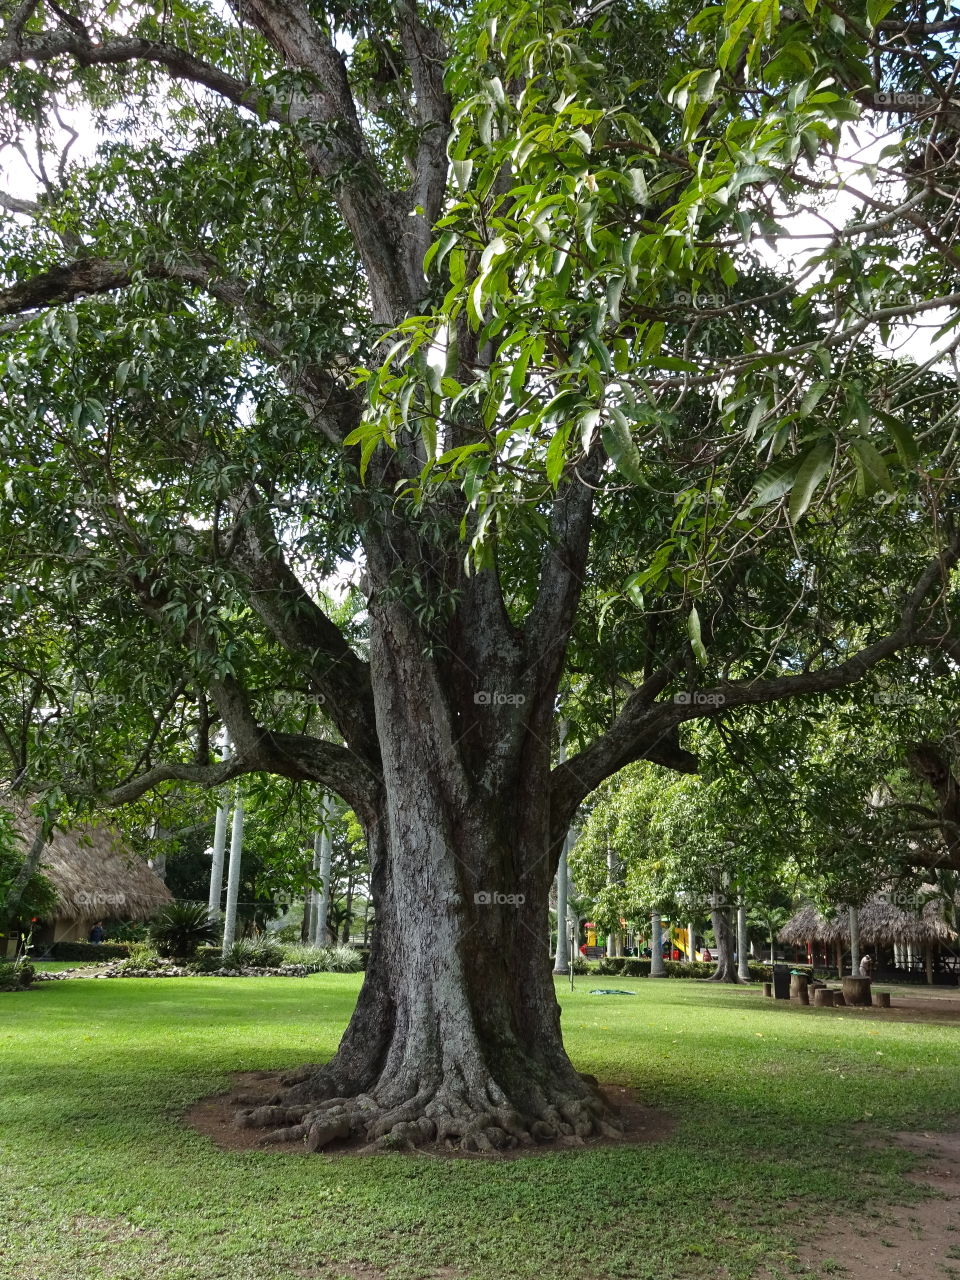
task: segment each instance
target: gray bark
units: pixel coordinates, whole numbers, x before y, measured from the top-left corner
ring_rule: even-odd
[[[712,981],[738,983],[737,967],[733,958],[733,945],[734,929],[731,908],[724,902],[711,911],[711,919],[717,945],[716,968],[708,981]]]
[[[360,815],[365,826],[377,923],[372,935],[370,959],[359,1001],[338,1052],[326,1066],[303,1073],[274,1106],[246,1116],[248,1123],[286,1124],[277,1134],[320,1146],[341,1122],[370,1143],[386,1145],[446,1141],[477,1150],[541,1140],[577,1141],[591,1133],[619,1131],[596,1086],[576,1073],[563,1048],[549,945],[549,897],[563,836],[552,830],[547,782],[553,695],[543,703],[474,703],[472,684],[463,693],[475,732],[467,733],[422,646],[406,643],[410,616],[392,601],[382,604],[373,599],[371,660],[383,770],[382,804]],[[471,663],[491,689],[512,691],[537,675],[524,671],[520,652],[508,649]],[[470,639],[483,640],[483,633],[471,628]]]
[[[746,907],[741,896],[737,909],[736,935],[737,939],[737,975],[740,982],[750,982],[748,946],[747,913]]]
[[[567,920],[569,883],[568,858],[573,842],[572,834],[569,830],[565,836],[556,876],[556,902],[557,942],[554,960],[554,974],[569,974],[571,962],[569,928]],[[566,758],[566,738],[568,730],[568,722],[561,719],[558,763],[562,764]]]
[[[208,913],[212,922],[219,920],[220,913],[228,810],[224,804],[217,808],[208,900]]]
[[[849,906],[849,924],[851,940],[850,950],[851,954],[851,975],[859,975],[861,957],[859,931],[859,913],[857,907]]]
[[[570,965],[570,949],[569,926],[567,918],[568,910],[568,856],[571,840],[569,834],[565,839],[556,877],[556,898],[557,942],[554,963],[554,974],[568,974]]]
[[[318,834],[319,846],[319,874],[321,881],[321,888],[316,903],[316,911],[311,938],[314,945],[327,946],[330,940],[328,920],[329,916],[331,893],[331,874],[332,842],[328,826],[332,808],[329,797],[325,795],[322,804],[324,826]]]
[[[666,974],[662,954],[663,939],[661,917],[658,912],[652,912],[651,917],[651,959],[650,978],[664,978]]]
[[[224,955],[236,939],[236,927],[237,905],[239,893],[242,851],[243,827],[243,803],[238,791],[235,801],[232,825],[226,906],[222,946]]]

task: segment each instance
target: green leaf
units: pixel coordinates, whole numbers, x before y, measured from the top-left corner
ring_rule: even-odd
[[[642,170],[638,168],[634,168],[629,170],[627,175],[630,181],[632,196],[636,203],[642,205],[649,203],[649,194],[645,176]]]
[[[851,447],[858,473],[857,490],[864,496],[869,496],[878,490],[893,492],[893,486],[886,462],[874,446],[867,440],[860,438],[853,440]]]
[[[581,446],[585,454],[591,448],[597,427],[600,423],[602,415],[599,409],[594,408],[587,411],[580,417]]]
[[[871,27],[876,27],[887,15],[894,7],[896,0],[867,0],[866,12],[867,20]]]
[[[809,388],[803,397],[799,410],[799,418],[805,418],[809,416],[827,390],[830,388],[831,383],[825,379],[816,382]]]
[[[697,608],[693,605],[687,620],[687,630],[693,652],[700,663],[706,664],[708,660],[708,655],[702,640],[701,623]]]
[[[793,485],[799,465],[799,460],[795,458],[782,458],[776,462],[761,475],[754,485],[752,505],[757,506],[767,505],[780,499]]]
[[[638,448],[634,440],[626,417],[619,408],[611,408],[607,410],[609,420],[602,430],[602,440],[608,456],[620,472],[634,484],[645,485],[645,481]]]
[[[789,511],[791,518],[795,524],[808,509],[814,493],[820,483],[830,471],[833,465],[834,451],[832,442],[822,441],[815,445],[804,457],[800,463],[791,491]]]
[[[451,163],[456,181],[458,186],[461,191],[466,191],[469,186],[474,164],[472,159],[469,158],[465,159],[453,159]]]
[[[907,425],[903,421],[884,411],[878,409],[874,415],[886,428],[893,441],[902,465],[907,469],[912,469],[916,467],[919,457],[919,450],[912,433]]]
[[[547,450],[545,461],[545,468],[548,481],[555,489],[559,483],[567,460],[566,449],[571,429],[571,425],[565,425],[557,430],[551,440]]]

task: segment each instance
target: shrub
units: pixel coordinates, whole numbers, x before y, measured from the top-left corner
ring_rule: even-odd
[[[133,970],[154,970],[162,967],[161,959],[157,951],[146,942],[130,943],[129,955],[118,963],[116,967],[117,972],[123,973]]]
[[[287,945],[283,950],[283,963],[291,965],[303,965],[315,972],[357,972],[364,968],[364,958],[357,949],[346,945],[341,945],[326,947],[315,947],[304,944]]]
[[[692,979],[703,979],[712,976],[716,969],[716,964],[709,961],[682,962],[667,960],[664,964],[665,971],[669,977]]]
[[[14,961],[0,961],[0,991],[9,991],[22,990],[31,984],[35,975],[34,967],[23,956]]]
[[[78,941],[74,942],[57,942],[49,949],[50,958],[59,961],[94,962],[126,958],[130,953],[130,942],[120,942],[92,943]]]
[[[215,939],[217,931],[216,926],[210,921],[207,905],[199,902],[175,902],[162,910],[149,925],[150,940],[161,955],[173,958],[191,958],[199,946]]]
[[[221,963],[222,967],[230,969],[257,968],[276,968],[284,961],[284,948],[279,944],[262,936],[237,939],[224,953]]]
[[[191,968],[198,973],[210,973],[224,967],[222,948],[215,946],[201,946],[197,951],[191,962]]]
[[[636,977],[645,977],[649,976],[652,961],[648,958],[635,958],[631,957],[625,959],[622,970],[623,976]]]
[[[346,944],[342,944],[319,949],[325,953],[325,962],[323,971],[348,973],[360,971],[364,966],[363,960],[356,948]]]
[[[613,975],[625,973],[625,964],[628,957],[605,957],[598,961],[596,972],[600,975]]]

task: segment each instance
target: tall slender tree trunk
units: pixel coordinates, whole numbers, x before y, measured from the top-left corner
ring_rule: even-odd
[[[342,929],[341,940],[343,944],[348,944],[350,940],[352,921],[352,906],[354,887],[354,880],[352,872],[348,877],[345,899],[345,915]]]
[[[859,909],[855,906],[850,906],[848,910],[849,927],[851,943],[850,949],[851,955],[851,974],[855,976],[859,975],[860,968],[861,954],[859,931]]]
[[[332,839],[329,826],[333,811],[331,798],[326,794],[322,800],[323,829],[319,836],[319,873],[322,886],[315,904],[315,913],[310,940],[316,946],[328,946],[331,940],[329,925],[329,918],[331,899],[331,881]],[[366,946],[366,934],[367,926],[365,918],[365,930],[364,943]]]
[[[736,935],[737,943],[737,976],[739,981],[745,983],[750,982],[749,960],[748,949],[749,945],[747,921],[747,909],[741,894],[737,907]]]

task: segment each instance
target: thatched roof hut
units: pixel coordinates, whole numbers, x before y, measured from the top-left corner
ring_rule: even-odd
[[[149,866],[128,847],[114,829],[105,824],[92,824],[65,830],[57,830],[41,856],[40,869],[52,884],[57,894],[55,918],[49,922],[49,941],[67,941],[86,938],[91,924],[100,919],[139,921],[148,919],[174,899],[165,884]],[[38,828],[36,820],[28,813],[15,817],[14,825],[28,848],[32,845]]]
[[[914,946],[948,941],[958,936],[947,922],[937,901],[930,900],[919,910],[898,905],[890,895],[881,893],[867,900],[858,910],[860,944],[871,946]],[[778,933],[779,941],[799,946],[811,942],[829,946],[839,944],[846,949],[850,946],[849,910],[839,909],[834,917],[824,917],[811,905],[806,905],[797,912]]]

